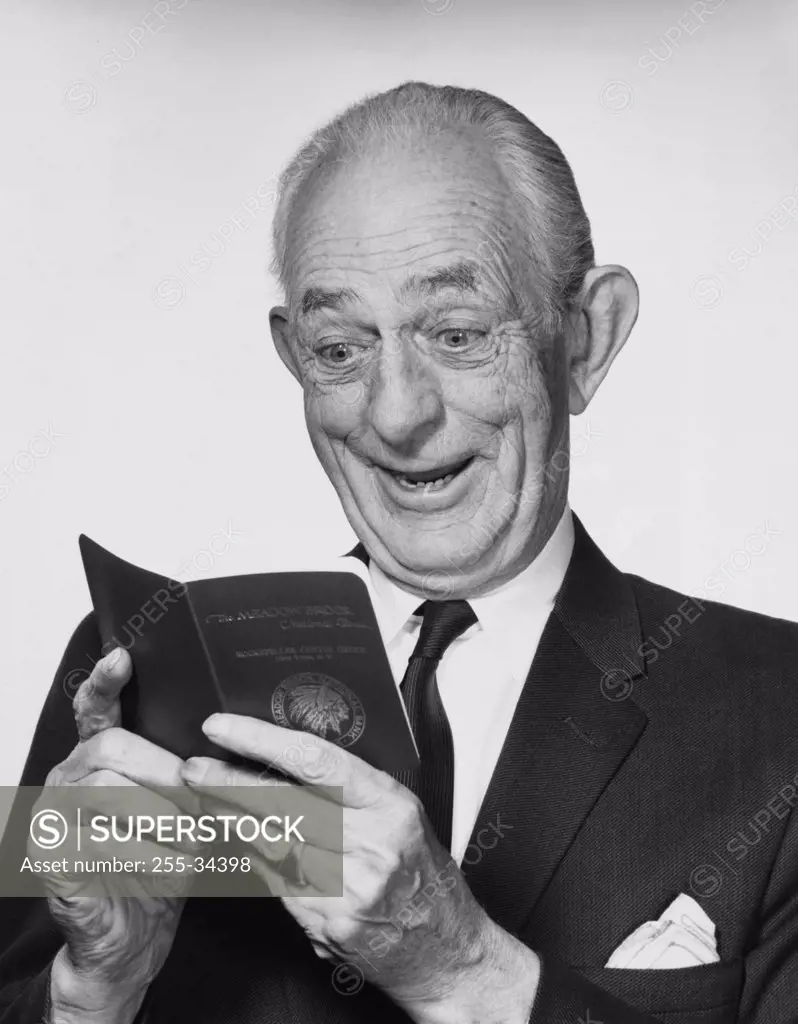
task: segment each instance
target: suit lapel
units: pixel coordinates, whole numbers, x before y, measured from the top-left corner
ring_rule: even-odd
[[[575,542],[570,564],[540,641],[462,863],[462,870],[477,899],[499,925],[514,933],[521,931],[588,815],[636,745],[648,718],[633,700],[635,681],[645,674],[639,618],[631,584],[603,555],[574,515]],[[368,564],[368,555],[360,543],[349,554]]]
[[[648,719],[632,698],[635,680],[643,674],[639,621],[631,587],[625,577],[606,560],[575,517],[575,545],[568,571],[542,636],[461,866],[475,896],[499,925],[517,934],[523,927],[588,815],[637,743]]]

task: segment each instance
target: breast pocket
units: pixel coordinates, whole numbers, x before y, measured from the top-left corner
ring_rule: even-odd
[[[646,970],[579,967],[573,968],[589,981],[599,986],[635,1008],[645,1011],[671,1024],[734,1024],[744,977],[743,960],[736,960],[679,969],[650,969]]]

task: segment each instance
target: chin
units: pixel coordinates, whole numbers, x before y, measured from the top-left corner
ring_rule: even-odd
[[[454,524],[449,530],[427,531],[416,529],[403,530],[393,523],[385,530],[375,523],[367,528],[365,546],[371,550],[379,564],[390,576],[415,589],[422,590],[429,596],[449,596],[449,592],[485,575],[494,565],[499,552],[496,543],[487,548],[475,548],[471,529],[464,531],[461,524]]]

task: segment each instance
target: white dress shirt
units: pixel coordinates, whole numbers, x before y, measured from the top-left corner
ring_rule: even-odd
[[[536,560],[520,574],[492,592],[469,602],[479,621],[448,647],[436,672],[439,691],[452,731],[455,765],[452,855],[459,864],[463,857],[545,625],[570,560],[574,539],[573,519],[567,506],[558,526]],[[367,571],[359,561],[357,573],[366,581],[397,686],[401,683],[418,637],[421,619],[413,614],[424,600],[398,587],[372,560]],[[358,559],[346,558],[347,568]]]

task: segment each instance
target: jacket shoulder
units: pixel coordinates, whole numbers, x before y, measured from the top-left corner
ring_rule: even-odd
[[[754,729],[755,723],[770,735],[785,729],[790,733],[798,716],[798,623],[687,595],[630,575],[640,619],[640,654],[646,667],[648,700],[655,704],[664,703],[674,708],[680,702],[696,716],[724,708]]]
[[[752,640],[767,647],[756,647],[765,658],[782,653],[798,656],[798,624],[789,620],[682,593],[633,575],[627,574],[635,594],[643,627],[670,621],[671,632],[676,630],[704,646],[721,642],[726,652],[751,653]]]

